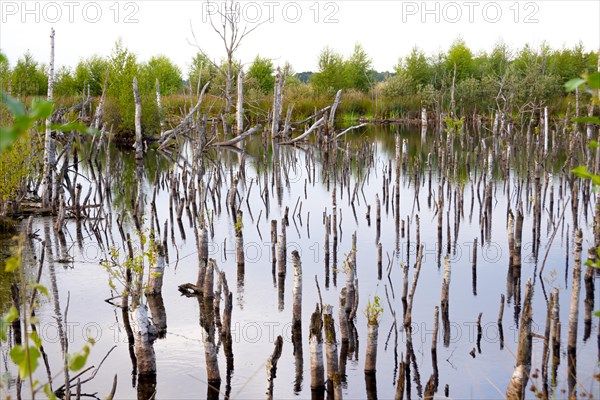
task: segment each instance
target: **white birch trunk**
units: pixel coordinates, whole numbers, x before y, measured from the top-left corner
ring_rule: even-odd
[[[156,91],[157,105],[159,114],[159,118],[161,130],[161,137],[163,136],[165,129],[162,101],[160,89],[160,83],[157,77],[156,80],[155,85]]]
[[[136,138],[135,142],[136,158],[142,158],[143,150],[142,136],[141,119],[141,114],[142,110],[141,106],[141,102],[138,90],[137,78],[134,76],[133,83],[133,89],[135,104],[135,134]]]
[[[277,137],[279,134],[279,123],[280,121],[282,104],[280,104],[281,97],[280,95],[282,84],[280,68],[278,67],[275,77],[274,94],[273,111],[272,132],[272,137]]]
[[[244,126],[244,119],[243,96],[243,81],[244,75],[242,70],[240,69],[237,79],[237,105],[236,110],[237,132],[239,133],[243,132]]]
[[[156,372],[156,361],[155,354],[152,343],[153,339],[150,332],[151,325],[149,320],[146,305],[138,304],[132,312],[132,326],[134,333],[135,347],[135,351],[137,363],[137,371],[139,375],[152,374]]]
[[[544,109],[544,154],[548,154],[548,108],[547,105]]]
[[[55,177],[54,176],[54,172],[56,164],[56,145],[54,140],[51,135],[51,115],[46,119],[45,140],[44,160],[43,171],[42,202],[43,207],[48,207],[51,203]],[[54,70],[54,44],[55,32],[53,28],[51,28],[50,39],[50,46],[51,44],[49,67],[47,101],[53,101]]]
[[[101,98],[98,106],[96,110],[92,124],[93,129],[100,129],[101,122],[102,118],[106,95],[106,91],[108,84],[109,69],[107,68],[105,76]]]

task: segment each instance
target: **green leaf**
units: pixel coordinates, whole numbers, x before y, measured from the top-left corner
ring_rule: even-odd
[[[573,121],[579,123],[587,123],[596,124],[600,125],[600,118],[593,116],[587,116],[585,117],[573,118]]]
[[[5,341],[7,341],[7,332],[9,324],[15,320],[18,316],[19,314],[17,309],[16,309],[13,305],[5,315],[0,318],[0,340]]]
[[[89,353],[89,348],[86,344],[83,348],[82,352],[72,354],[68,356],[68,366],[71,371],[77,371],[83,368],[87,360]]]
[[[7,323],[11,323],[16,319],[19,317],[19,311],[13,306],[11,306],[11,307],[7,313],[5,314],[4,319],[6,322]]]
[[[25,115],[25,109],[21,102],[2,91],[1,96],[2,103],[8,108],[10,112],[16,116],[23,115]]]
[[[594,72],[587,77],[587,83],[590,88],[595,89],[600,89],[600,72]]]
[[[29,333],[29,337],[34,343],[37,348],[40,348],[42,345],[42,341],[39,337],[37,333],[38,332],[33,331]]]
[[[592,140],[588,143],[587,147],[591,149],[595,149],[599,147],[599,146],[598,142],[597,142],[593,140]]]
[[[12,272],[18,269],[20,265],[20,260],[18,257],[12,256],[14,257],[11,257],[6,261],[5,272]]]
[[[586,167],[584,166],[579,166],[572,170],[572,173],[581,178],[585,179],[589,179],[593,178],[593,175],[588,172]]]
[[[51,389],[49,384],[46,384],[44,387],[44,392],[49,400],[57,400],[57,398],[53,391]]]
[[[38,291],[42,293],[47,297],[49,297],[49,293],[47,288],[44,286],[40,284],[37,284],[33,286],[33,289],[37,289]]]
[[[19,375],[21,379],[25,379],[29,376],[36,370],[38,365],[39,365],[38,360],[40,358],[41,354],[39,350],[36,347],[30,346],[26,348],[21,345],[15,345],[11,350],[9,354],[12,360],[18,367]]]
[[[567,92],[573,91],[577,88],[582,85],[586,82],[584,79],[580,78],[575,78],[565,82],[564,86]]]
[[[12,145],[17,139],[19,135],[17,130],[8,128],[0,128],[0,152],[4,150],[6,148]]]
[[[53,103],[47,101],[39,100],[33,100],[31,109],[29,113],[29,117],[34,121],[47,118],[51,116],[53,111],[54,107]]]
[[[55,130],[63,132],[76,131],[82,133],[87,133],[88,129],[85,125],[79,122],[70,122],[72,123],[62,124],[51,124],[50,126],[52,130]]]

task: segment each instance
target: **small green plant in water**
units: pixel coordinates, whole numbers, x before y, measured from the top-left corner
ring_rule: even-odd
[[[464,118],[465,117],[461,117],[460,119],[452,117],[445,117],[444,120],[446,127],[446,133],[447,133],[452,136],[461,134],[463,132]]]
[[[367,318],[369,325],[378,325],[380,316],[382,315],[384,310],[380,303],[380,299],[379,296],[375,296],[372,303],[369,299],[367,306],[365,310],[365,315]]]

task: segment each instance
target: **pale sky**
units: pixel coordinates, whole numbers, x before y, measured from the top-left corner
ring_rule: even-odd
[[[347,56],[358,41],[372,58],[374,68],[380,71],[391,70],[401,56],[406,56],[415,44],[429,54],[447,50],[456,37],[461,36],[473,51],[489,50],[501,39],[514,50],[528,43],[537,46],[545,41],[553,47],[570,47],[581,41],[587,50],[597,50],[600,46],[600,1],[545,0],[541,1],[372,1],[360,0],[315,1],[260,0],[241,2],[241,18],[252,28],[254,22],[272,18],[246,37],[236,55],[243,63],[250,63],[257,54],[273,59],[276,66],[289,61],[297,72],[317,69],[317,57],[322,48],[327,45]],[[157,54],[164,54],[181,67],[185,74],[189,62],[197,50],[187,42],[192,40],[192,26],[199,44],[212,58],[219,59],[225,55],[222,42],[210,25],[207,18],[212,11],[206,1],[170,1],[164,0],[118,1],[113,0],[19,1],[0,0],[0,47],[13,65],[26,50],[30,50],[38,62],[48,63],[49,54],[49,34],[51,26],[56,29],[55,65],[75,66],[79,59],[95,54],[109,55],[118,37],[142,62]],[[224,3],[218,0],[211,4],[221,8]],[[219,15],[214,15],[214,21],[219,22]]]

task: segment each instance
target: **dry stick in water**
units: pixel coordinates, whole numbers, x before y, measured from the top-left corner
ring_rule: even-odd
[[[444,272],[442,284],[441,299],[441,309],[443,328],[443,334],[444,346],[448,347],[450,343],[450,332],[449,309],[449,289],[451,277],[451,271],[449,257],[450,256],[446,255],[444,261]]]
[[[505,298],[504,294],[501,294],[500,305],[500,306],[497,323],[498,325],[499,334],[500,342],[500,349],[503,349],[504,345],[504,339],[502,322],[503,318],[504,306],[505,302]]]
[[[268,386],[267,391],[267,399],[273,399],[273,393],[274,379],[276,378],[277,364],[282,352],[283,343],[283,339],[281,335],[279,335],[276,340],[274,349],[272,354],[267,361],[266,365]]]
[[[324,382],[323,350],[323,339],[322,335],[323,323],[321,316],[321,312],[318,303],[316,309],[312,314],[311,319],[309,341],[311,369],[311,389],[313,393],[313,397],[316,395],[318,399],[320,393],[322,395],[325,387]]]
[[[577,381],[577,372],[576,368],[577,362],[576,355],[578,324],[581,278],[582,232],[579,228],[575,234],[575,241],[574,258],[572,291],[569,315],[569,327],[567,348],[568,370],[568,383],[569,397],[577,397],[576,387]]]
[[[405,327],[409,330],[412,320],[412,306],[415,292],[421,268],[422,263],[423,251],[423,244],[421,244],[418,251],[417,259],[415,265],[415,271],[412,285],[407,297],[407,303],[404,322]]]
[[[342,392],[341,381],[339,372],[336,333],[335,332],[335,327],[332,312],[333,307],[330,305],[325,305],[323,312],[326,350],[327,368],[327,375],[329,384],[332,385],[333,395],[333,399],[342,399]]]

